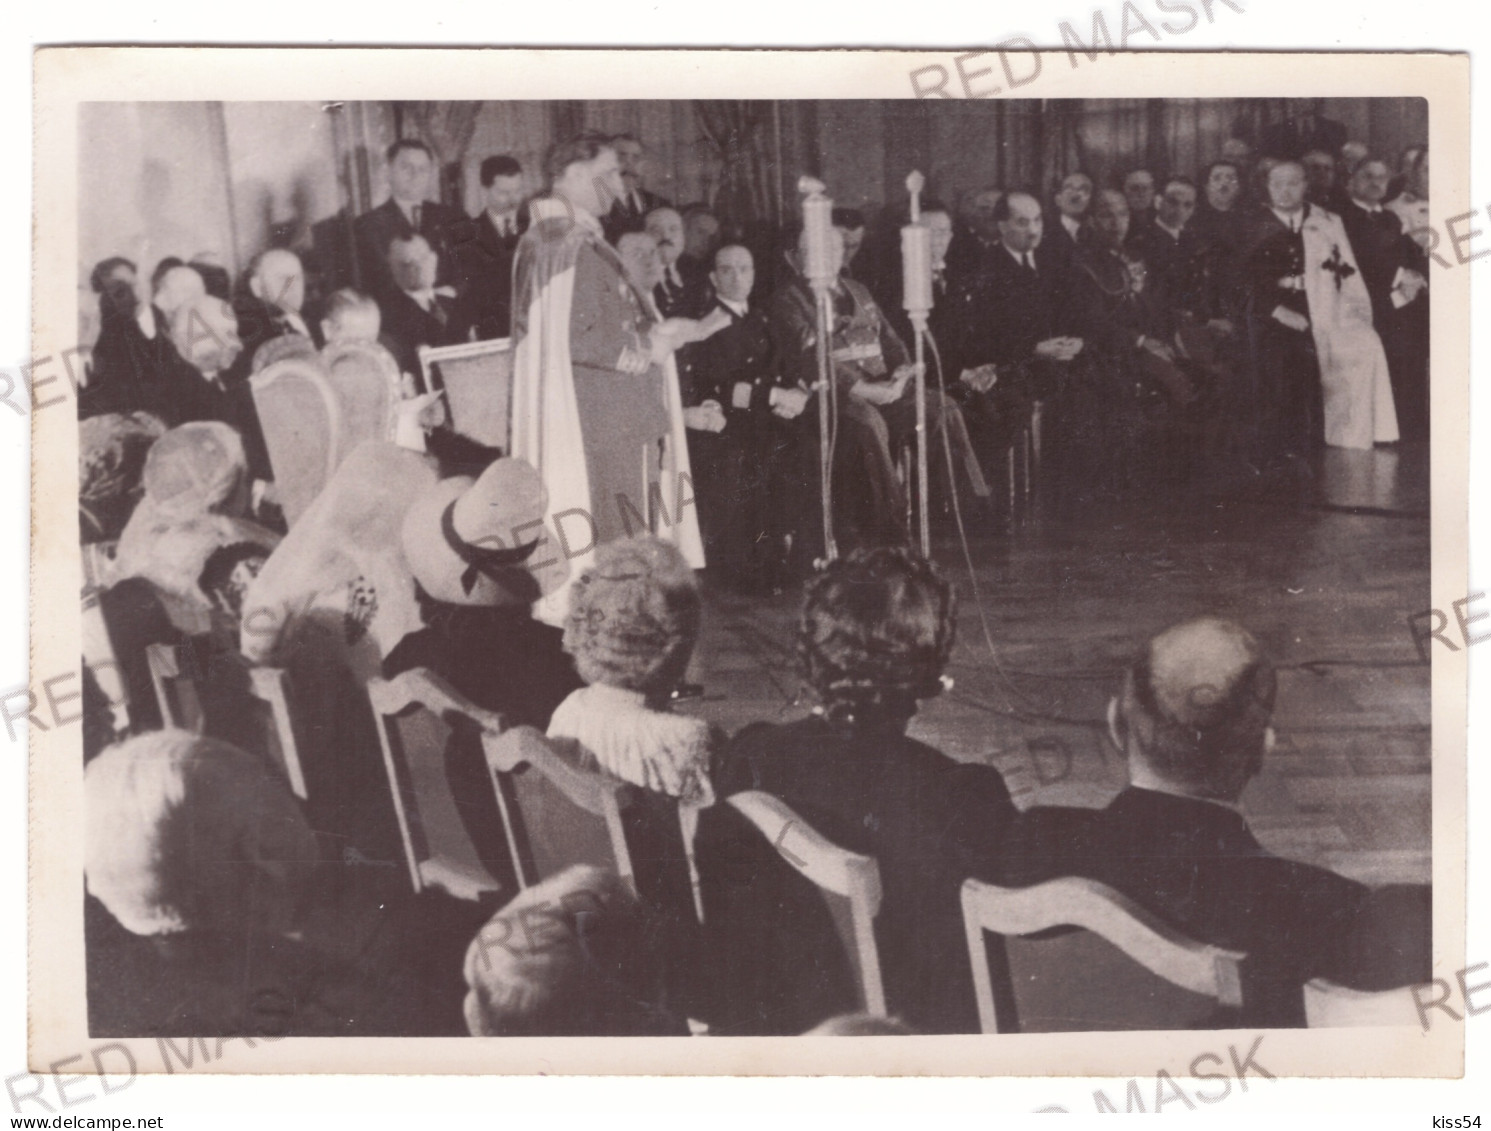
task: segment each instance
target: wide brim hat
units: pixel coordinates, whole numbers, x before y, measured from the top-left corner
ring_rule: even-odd
[[[495,461],[476,479],[459,476],[441,481],[412,504],[402,527],[403,548],[414,578],[432,599],[452,604],[471,606],[513,606],[530,604],[558,589],[567,579],[570,571],[561,546],[548,528],[548,493],[538,472],[524,460],[506,458]]]

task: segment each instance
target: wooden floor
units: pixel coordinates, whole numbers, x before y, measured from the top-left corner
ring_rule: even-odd
[[[1185,617],[1211,612],[1237,619],[1257,635],[1280,666],[1277,748],[1242,800],[1254,834],[1271,850],[1370,882],[1430,880],[1430,683],[1407,628],[1407,617],[1430,606],[1428,451],[1405,447],[1362,452],[1328,451],[1315,463],[1315,480],[1303,488],[1247,483],[1221,491],[1158,492],[1063,518],[1043,516],[1013,533],[997,533],[988,514],[965,514],[978,597],[954,529],[934,540],[934,556],[959,590],[960,612],[953,691],[926,705],[911,731],[956,758],[998,765],[1020,804],[1103,805],[1125,781],[1123,765],[1106,739],[1105,709],[1126,660],[1149,635]],[[706,685],[706,698],[689,708],[732,731],[750,721],[790,719],[807,710],[791,651],[798,592],[770,599],[746,599],[710,589],[695,675]]]

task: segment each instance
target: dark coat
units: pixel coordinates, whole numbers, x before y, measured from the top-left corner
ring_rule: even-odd
[[[413,236],[416,232],[396,202],[392,198],[357,217],[354,223],[354,234],[364,290],[376,296],[394,287],[394,283],[387,264],[387,253],[394,239]],[[420,221],[418,234],[423,235],[441,259],[437,283],[447,283],[454,277],[448,254],[448,231],[467,219],[459,209],[433,201],[423,201],[420,206]]]
[[[644,230],[646,214],[656,208],[671,206],[671,202],[642,187],[636,191],[642,202],[641,208],[636,208],[628,195],[616,200],[608,214],[601,220],[606,240],[614,245],[621,235],[630,232],[638,232]]]
[[[452,274],[468,319],[474,326],[479,340],[508,338],[511,333],[513,262],[518,240],[528,226],[528,211],[521,207],[517,214],[517,235],[504,236],[499,233],[490,215],[486,211],[452,227],[447,233]]]
[[[1035,363],[1035,346],[1043,340],[1077,331],[1077,321],[1069,296],[1071,280],[1060,268],[1038,260],[1034,276],[1021,267],[1007,250],[1002,248],[989,259],[989,267],[954,287],[945,315],[938,317],[949,329],[953,341],[943,344],[948,375],[991,362],[999,367],[1004,384]]]
[[[1308,114],[1288,119],[1270,126],[1264,133],[1259,156],[1297,160],[1310,150],[1321,150],[1335,156],[1348,139],[1347,130],[1343,122]]]
[[[472,328],[468,309],[457,300],[438,294],[434,297],[435,309],[427,310],[405,292],[396,289],[384,292],[379,299],[384,333],[393,346],[391,351],[402,372],[412,373],[423,382],[423,375],[418,353],[420,346],[445,346],[470,341]]]
[[[163,313],[155,310],[156,337],[147,339],[133,315],[108,315],[91,352],[89,382],[78,391],[80,419],[111,413],[147,412],[155,415],[169,427],[197,420],[226,419],[226,408],[220,391],[206,382],[195,368],[181,356],[171,340]]]
[[[1037,806],[1020,815],[980,877],[1008,886],[1028,886],[1065,875],[1093,879],[1114,888],[1196,941],[1244,951],[1250,956],[1244,987],[1244,1025],[1298,1026],[1303,1024],[1302,984],[1319,976],[1362,989],[1383,989],[1429,979],[1428,888],[1372,889],[1321,868],[1274,856],[1257,842],[1240,813],[1224,805],[1129,787],[1103,810]]]
[[[816,831],[840,847],[877,858],[884,895],[876,933],[889,1008],[921,1033],[978,1031],[958,890],[982,853],[991,853],[1015,813],[1002,777],[992,767],[961,764],[895,730],[855,729],[812,717],[784,725],[757,724],[743,729],[724,751],[713,781],[721,799],[745,790],[765,791],[783,801]],[[720,989],[719,1022],[726,1033],[794,1033],[853,1007],[853,985],[819,898],[732,807],[719,803],[701,816],[699,859],[711,953],[719,965],[711,979]]]

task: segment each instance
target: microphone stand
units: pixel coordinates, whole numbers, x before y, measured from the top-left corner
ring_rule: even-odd
[[[906,184],[910,195],[910,222],[900,230],[903,272],[903,304],[914,330],[917,468],[917,486],[920,547],[924,557],[930,557],[930,540],[926,388],[924,351],[929,312],[933,305],[931,275],[930,230],[920,223],[920,194],[926,180],[918,170],[907,176]]]
[[[834,561],[838,556],[833,530],[832,505],[832,463],[837,417],[837,391],[831,360],[833,315],[831,303],[835,278],[830,250],[833,202],[825,193],[826,186],[820,181],[804,175],[797,186],[803,195],[802,207],[805,238],[803,272],[814,295],[817,321],[816,347],[818,374],[817,386],[820,430],[820,485],[824,542],[824,563]]]

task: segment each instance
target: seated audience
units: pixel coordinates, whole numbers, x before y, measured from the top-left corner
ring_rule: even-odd
[[[1132,227],[1135,231],[1145,230],[1155,217],[1156,209],[1156,193],[1157,183],[1154,174],[1148,169],[1140,168],[1132,171],[1123,180],[1122,190],[1129,207]]]
[[[1034,807],[1018,817],[997,854],[977,873],[1003,885],[1026,886],[1063,876],[1087,877],[1111,886],[1192,939],[1247,953],[1243,1016],[1226,1020],[1230,1026],[1301,1026],[1304,1021],[1301,986],[1317,976],[1360,989],[1384,989],[1426,980],[1430,973],[1428,888],[1369,888],[1326,870],[1273,855],[1256,841],[1238,807],[1244,788],[1258,773],[1275,739],[1271,725],[1277,682],[1274,666],[1251,635],[1233,622],[1208,617],[1182,623],[1158,635],[1146,645],[1125,676],[1122,692],[1109,703],[1110,737],[1127,759],[1130,784],[1104,810]]]
[[[958,763],[905,734],[920,702],[941,693],[955,629],[953,590],[930,563],[905,550],[880,548],[835,561],[809,584],[797,636],[805,676],[820,704],[808,718],[784,724],[754,724],[740,731],[724,750],[714,779],[719,796],[759,790],[777,797],[833,844],[878,860],[883,896],[876,934],[889,1009],[922,1033],[977,1032],[977,1022],[958,888],[985,851],[991,853],[1015,811],[1000,773],[992,767]],[[856,1009],[847,966],[818,892],[777,857],[778,850],[728,804],[701,813],[698,853],[707,933],[706,951],[716,962],[709,981],[718,987],[714,1014],[705,1018],[726,1033],[797,1034],[827,1017]]]
[[[163,259],[152,276],[153,303],[163,313],[169,323],[180,308],[193,302],[208,293],[200,272],[174,258]],[[173,264],[163,270],[166,264]]]
[[[142,473],[143,496],[120,536],[115,568],[118,580],[137,576],[150,582],[159,593],[174,624],[190,634],[207,630],[211,605],[197,583],[207,558],[219,547],[245,541],[274,546],[279,536],[248,519],[249,489],[246,457],[236,431],[216,421],[185,424],[164,434],[149,450]]]
[[[654,238],[662,267],[662,276],[651,291],[659,312],[665,318],[678,317],[701,318],[711,303],[707,272],[682,259],[685,237],[683,220],[676,210],[666,207],[652,210],[645,219],[644,231]]]
[[[934,321],[948,375],[977,374],[993,365],[999,382],[980,397],[965,399],[975,442],[987,461],[1001,457],[1018,425],[1029,415],[1031,403],[1055,397],[1087,364],[1078,360],[1085,343],[1073,333],[1080,327],[1067,273],[1036,256],[1045,232],[1040,202],[1031,194],[1015,190],[999,198],[995,213],[1001,245],[987,268],[960,282]]]
[[[602,218],[605,238],[614,245],[622,234],[644,230],[646,216],[658,207],[671,207],[671,202],[645,188],[646,153],[642,142],[632,134],[622,133],[609,138],[608,147],[616,153],[623,189],[622,193],[614,202],[609,213]]]
[[[118,539],[144,493],[143,472],[149,449],[167,430],[158,418],[143,412],[89,417],[79,422],[79,510],[81,543],[111,542]]]
[[[1094,187],[1092,179],[1085,173],[1073,172],[1063,178],[1053,198],[1056,210],[1056,223],[1049,225],[1049,232],[1040,244],[1038,261],[1044,260],[1041,266],[1049,265],[1058,269],[1067,269],[1072,265],[1078,249],[1084,238],[1084,227],[1093,197]]]
[[[543,546],[532,536],[541,533],[547,517],[548,494],[534,469],[522,460],[502,459],[491,464],[478,478],[447,478],[421,494],[408,509],[402,523],[401,543],[415,586],[423,625],[403,637],[386,656],[382,665],[385,678],[413,668],[427,668],[446,679],[459,693],[480,707],[502,714],[510,723],[546,728],[556,707],[582,685],[570,657],[563,651],[561,630],[532,619],[531,604],[555,588],[568,573],[552,540]]]
[[[305,271],[300,259],[294,252],[284,249],[269,249],[254,258],[246,275],[246,292],[240,294],[234,304],[246,362],[250,373],[264,367],[255,356],[265,343],[286,335],[297,335],[320,345],[302,313],[306,291]]]
[[[817,436],[789,424],[808,402],[805,391],[782,387],[767,314],[751,301],[755,273],[752,253],[741,244],[724,244],[716,253],[710,278],[714,301],[710,313],[721,312],[730,322],[706,340],[687,346],[678,356],[685,405],[719,405],[725,426],[721,432],[689,429],[690,457],[711,576],[723,576],[729,585],[747,591],[768,591],[780,584],[790,526],[785,498],[792,489],[811,489],[819,458]]]
[[[476,480],[464,477],[442,480],[410,504],[402,524],[401,543],[413,579],[422,625],[402,638],[382,660],[385,679],[418,667],[433,671],[473,704],[502,715],[507,724],[547,728],[557,706],[583,684],[563,646],[563,632],[531,617],[533,602],[556,589],[569,572],[553,541],[538,542],[548,511],[548,494],[533,467],[518,459],[494,461]],[[500,877],[510,873],[505,834],[479,736],[456,731],[444,752],[445,770],[462,822],[489,871]]]
[[[208,294],[224,301],[232,301],[232,285],[231,276],[217,254],[209,251],[202,251],[193,255],[187,264],[201,275]]]
[[[682,211],[684,230],[684,248],[679,260],[680,273],[703,276],[712,270],[714,253],[721,245],[722,237],[720,221],[706,204],[698,203],[686,206]]]
[[[435,979],[420,976],[411,962],[392,953],[413,925],[408,919],[378,941],[367,940],[353,959],[321,939],[318,843],[283,778],[263,760],[225,743],[177,729],[147,734],[106,750],[87,764],[84,786],[89,1025],[92,1033],[121,1037],[220,1037],[454,1035],[453,1019]],[[431,949],[429,906],[420,917],[422,947]]]
[[[872,282],[873,270],[860,254],[866,239],[866,223],[864,215],[858,208],[835,207],[832,211],[831,219],[834,227],[841,235],[843,242],[843,260],[840,270],[843,275],[867,286]]]
[[[85,873],[88,894],[106,908],[116,928],[89,948],[91,1028],[110,1035],[234,1036],[335,1035],[343,1021],[321,980],[329,975],[293,937],[300,924],[320,850],[290,791],[267,764],[227,744],[177,729],[142,735],[103,752],[85,770]],[[279,1005],[281,1015],[265,1014],[266,1005]]]
[[[1405,438],[1428,439],[1428,355],[1426,306],[1428,278],[1427,255],[1403,230],[1397,216],[1383,207],[1389,177],[1386,163],[1368,157],[1359,164],[1349,183],[1350,198],[1340,215],[1371,300],[1373,323],[1386,353],[1400,429]]]
[[[378,304],[370,297],[349,287],[332,293],[326,301],[320,324],[321,338],[328,347],[344,342],[359,342],[369,344],[386,344],[387,340],[382,333],[382,317]]]
[[[989,267],[994,253],[1000,249],[1000,236],[994,213],[999,200],[1004,194],[1000,187],[991,185],[963,195],[959,203],[959,209],[952,239],[947,251],[947,269],[950,283],[959,283],[965,278]]]
[[[424,381],[418,352],[420,346],[445,346],[470,340],[473,328],[468,311],[458,302],[454,289],[435,285],[439,269],[439,256],[422,235],[394,238],[388,250],[388,270],[393,283],[379,298],[383,329],[394,346],[393,352],[402,372],[414,375],[422,389]]]
[[[1321,149],[1310,149],[1303,154],[1300,160],[1305,170],[1307,185],[1307,199],[1313,205],[1340,214],[1348,198],[1337,181],[1337,158],[1333,152]]]
[[[699,719],[668,712],[669,695],[682,682],[700,630],[701,602],[693,572],[673,544],[649,535],[604,543],[598,550],[594,565],[574,583],[563,645],[574,658],[576,671],[589,686],[574,691],[556,708],[548,727],[549,737],[574,741],[581,763],[660,794],[700,806],[714,803],[709,764],[717,739],[709,724]]]
[[[512,283],[513,263],[518,240],[529,224],[527,210],[522,207],[525,195],[524,173],[517,159],[505,153],[484,158],[479,168],[483,210],[476,216],[451,228],[449,233],[451,273],[466,312],[466,320],[474,324],[477,340],[508,339],[512,328]]]
[[[170,426],[199,417],[182,414],[195,412],[201,380],[173,343],[164,313],[139,299],[135,264],[120,256],[102,260],[93,270],[90,281],[93,291],[99,296],[100,330],[91,353],[88,374],[77,394],[79,419],[106,414],[150,413]]]
[[[408,240],[418,235],[439,255],[446,251],[448,232],[467,219],[460,210],[426,198],[434,185],[435,169],[434,155],[424,142],[410,138],[401,138],[389,146],[386,155],[390,197],[382,204],[357,217],[354,226],[357,259],[360,267],[360,287],[381,301],[386,292],[397,288],[390,270],[389,250],[395,239]],[[449,281],[442,275],[435,281],[443,283]]]
[[[1193,294],[1197,259],[1199,254],[1198,238],[1189,225],[1197,206],[1197,188],[1188,178],[1176,176],[1166,179],[1162,192],[1147,211],[1147,219],[1130,208],[1125,252],[1145,263],[1149,275],[1165,299],[1176,322],[1194,323],[1197,302]]]
[[[657,924],[615,873],[578,864],[521,892],[493,916],[469,944],[463,969],[468,989],[464,1004],[465,1019],[471,1036],[586,1037],[688,1036],[688,1024],[670,1011],[659,955]]]

